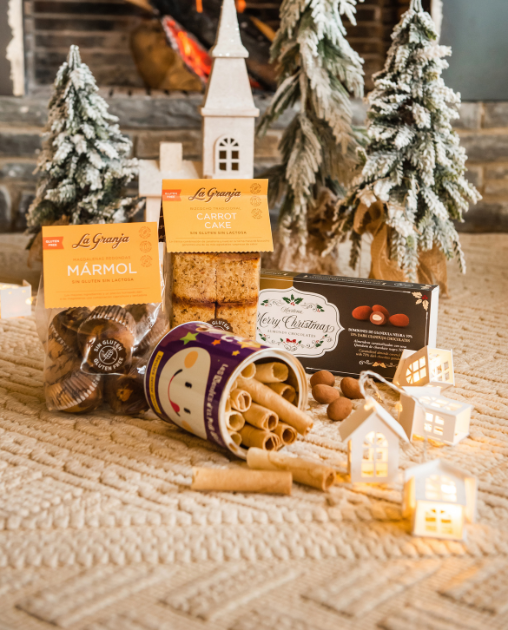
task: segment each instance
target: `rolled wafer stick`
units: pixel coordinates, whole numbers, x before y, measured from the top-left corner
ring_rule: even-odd
[[[247,447],[257,447],[257,448],[270,451],[277,448],[279,438],[275,434],[255,428],[246,424],[239,432],[241,436],[243,445]]]
[[[238,432],[232,431],[230,431],[229,434],[234,443],[238,446],[240,446],[242,442],[242,440],[241,436]]]
[[[271,363],[256,364],[256,369],[255,378],[259,381],[265,383],[279,383],[285,381],[288,377],[289,371],[286,364],[279,362],[269,362]]]
[[[256,364],[252,363],[248,365],[242,370],[241,375],[244,378],[249,379],[253,378],[256,374]]]
[[[279,422],[273,431],[281,440],[283,445],[289,445],[295,442],[297,438],[297,432],[295,428],[283,422]]]
[[[242,389],[237,388],[232,390],[230,395],[231,403],[233,409],[242,413],[248,410],[250,406],[252,401],[251,396],[248,392]]]
[[[292,475],[287,471],[276,471],[252,470],[239,468],[229,469],[197,468],[193,468],[193,475],[191,489],[202,491],[220,491],[247,492],[291,495]]]
[[[247,380],[239,377],[239,386],[250,394],[253,400],[257,403],[274,411],[279,417],[279,419],[294,427],[300,434],[304,435],[312,428],[313,423],[310,417],[305,413],[276,393],[266,385],[260,382],[256,379]]]
[[[232,411],[225,415],[225,419],[226,427],[228,431],[233,431],[237,432],[242,429],[245,424],[245,420],[243,416],[238,412]]]
[[[309,461],[283,453],[266,452],[258,448],[250,448],[247,452],[247,462],[249,467],[253,469],[264,470],[270,470],[289,471],[293,474],[293,479],[299,483],[313,487],[321,490],[326,491],[335,483],[335,472],[333,468]]]
[[[276,413],[256,403],[251,403],[250,407],[244,414],[244,419],[253,426],[263,430],[272,431],[275,429],[279,421]]]
[[[296,390],[290,385],[286,383],[271,383],[266,385],[289,402],[292,403],[295,401],[296,395]]]

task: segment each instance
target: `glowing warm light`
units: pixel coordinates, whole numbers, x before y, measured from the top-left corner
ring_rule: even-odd
[[[197,40],[193,36],[187,32],[170,16],[165,16],[162,21],[163,26],[172,46],[180,55],[185,64],[200,78],[205,82],[207,81],[211,72],[212,64],[212,60],[210,56]]]
[[[246,7],[246,0],[236,0],[236,6],[237,10],[239,13],[243,13],[245,11]]]
[[[196,0],[196,11],[200,13],[204,12],[203,11],[203,7],[202,0]]]

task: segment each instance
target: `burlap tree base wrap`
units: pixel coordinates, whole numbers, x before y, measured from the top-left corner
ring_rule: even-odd
[[[292,497],[192,493],[189,489],[192,465],[240,466],[222,451],[148,415],[138,418],[114,417],[104,412],[79,417],[47,412],[42,395],[42,353],[32,319],[0,320],[0,629],[5,630],[205,630],[281,630],[434,629],[501,630],[508,627],[508,280],[505,262],[508,258],[508,236],[464,236],[470,274],[461,278],[450,265],[451,299],[441,301],[439,346],[455,350],[457,386],[448,395],[475,405],[470,437],[456,447],[429,447],[427,458],[441,457],[474,473],[479,479],[479,523],[469,527],[467,544],[410,537],[400,511],[401,485],[354,487],[344,481],[327,494],[295,485]],[[324,408],[310,401],[316,428],[290,450],[346,471],[346,448],[339,438],[337,426],[326,419]],[[423,442],[414,442],[401,454],[402,469],[422,461]],[[395,400],[388,395],[388,409]]]

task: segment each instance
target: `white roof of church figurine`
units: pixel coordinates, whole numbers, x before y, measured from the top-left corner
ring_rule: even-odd
[[[401,394],[399,415],[398,420],[410,440],[415,436],[432,439],[450,445],[455,445],[468,436],[473,405],[450,399],[441,394],[440,387],[402,387],[405,394]]]
[[[376,483],[390,483],[396,481],[398,473],[399,455],[399,440],[409,441],[401,425],[380,405],[373,398],[367,398],[361,407],[355,410],[341,425],[339,429],[342,440],[348,442],[348,468],[351,482]]]
[[[427,346],[418,351],[403,350],[393,381],[394,384],[400,387],[411,386],[435,386],[444,389],[455,385],[453,363],[453,354],[451,350],[446,350]]]
[[[213,64],[201,112],[203,123],[202,163],[183,160],[182,143],[160,143],[160,160],[139,160],[139,195],[147,198],[146,221],[159,221],[162,193],[162,179],[190,179],[202,177],[216,179],[248,179],[254,176],[254,148],[255,120],[260,111],[255,107],[245,60],[249,55],[241,40],[236,9],[234,0],[224,0],[215,45],[210,52],[213,59]]]
[[[411,519],[411,533],[417,536],[461,540],[465,538],[465,522],[475,522],[476,514],[477,480],[469,474],[441,459],[431,461],[405,470],[405,483],[404,488],[403,511],[404,516]]]

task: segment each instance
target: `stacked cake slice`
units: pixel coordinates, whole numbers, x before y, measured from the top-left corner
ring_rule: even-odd
[[[215,319],[225,320],[231,325],[233,333],[250,338],[255,338],[257,306],[259,293],[260,257],[259,253],[221,253],[217,254],[172,254],[172,327],[191,321],[209,321]]]

